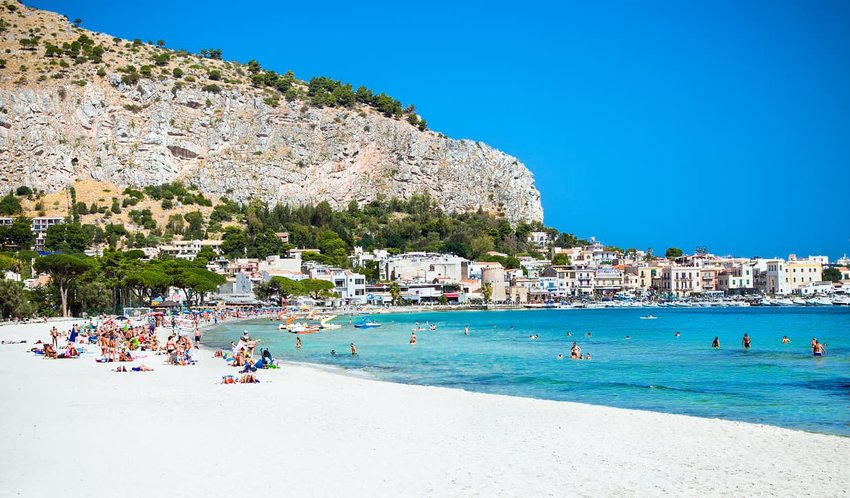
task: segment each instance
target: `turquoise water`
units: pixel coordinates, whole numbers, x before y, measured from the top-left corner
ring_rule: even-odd
[[[344,328],[302,336],[303,350],[294,348],[296,336],[277,330],[278,323],[265,320],[225,324],[207,332],[204,343],[225,348],[246,329],[279,359],[331,365],[366,373],[381,380],[465,389],[475,391],[756,422],[823,433],[850,435],[850,308],[811,307],[751,308],[653,309],[658,320],[640,320],[648,309],[619,309],[437,312],[375,316],[382,328],[364,330],[354,329],[343,316],[336,320]],[[416,321],[437,323],[437,331],[417,331],[417,345],[407,344]],[[813,336],[828,344],[828,356],[813,358],[808,345]],[[572,340],[593,357],[591,361],[567,360]],[[739,343],[744,332],[752,337],[752,349],[744,352]],[[713,338],[718,335],[722,346],[718,351],[710,347]],[[358,356],[349,355],[349,342],[357,344]],[[791,344],[781,344],[783,334],[791,338]],[[341,354],[335,358],[328,353],[334,349]],[[539,340],[529,340],[531,334],[539,334]],[[471,334],[462,333],[467,324]],[[566,359],[555,359],[560,352]]]

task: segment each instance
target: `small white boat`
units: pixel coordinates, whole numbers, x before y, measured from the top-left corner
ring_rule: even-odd
[[[649,315],[641,316],[640,319],[645,320],[653,320],[657,319],[657,317],[651,314],[647,314]]]
[[[794,305],[793,301],[791,299],[785,298],[779,298],[781,299],[776,299],[775,302],[778,306],[790,306]]]
[[[832,306],[832,300],[828,298],[822,297],[820,298],[813,298],[806,301],[806,305],[813,306]]]

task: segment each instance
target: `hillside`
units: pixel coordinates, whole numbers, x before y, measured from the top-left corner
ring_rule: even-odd
[[[515,158],[479,142],[451,139],[429,130],[411,107],[402,112],[400,103],[382,94],[362,101],[349,88],[337,88],[332,80],[320,79],[309,85],[290,74],[279,75],[255,65],[218,60],[220,53],[205,51],[207,58],[138,41],[127,41],[79,28],[62,16],[5,0],[0,8],[0,67],[0,187],[6,190],[22,184],[53,192],[76,180],[93,180],[137,187],[179,180],[198,187],[203,193],[244,201],[254,196],[274,204],[304,204],[326,200],[335,208],[344,208],[352,199],[361,204],[381,196],[407,199],[418,193],[428,194],[445,209],[452,212],[480,209],[504,216],[513,223],[542,220],[542,206],[531,172]]]

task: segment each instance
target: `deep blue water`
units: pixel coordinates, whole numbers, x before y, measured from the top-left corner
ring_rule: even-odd
[[[302,336],[303,350],[295,350],[295,336],[277,329],[278,323],[265,320],[225,324],[207,332],[204,343],[225,348],[246,329],[279,359],[332,365],[362,372],[382,380],[466,389],[472,391],[561,400],[762,423],[824,433],[850,435],[850,309],[834,307],[654,309],[619,309],[437,312],[374,316],[384,326],[364,331],[352,328],[347,317],[336,318],[343,328]],[[437,331],[417,331],[418,344],[407,344],[416,321],[437,323]],[[567,360],[572,340],[593,356],[591,361]],[[808,346],[813,336],[828,344],[828,355],[814,359]],[[739,344],[745,331],[752,337],[752,349],[745,352]],[[717,351],[710,347],[713,338],[718,335],[722,347]],[[349,342],[357,344],[358,356],[349,355]],[[651,311],[658,320],[639,319]],[[791,338],[791,344],[781,344],[783,334]],[[329,354],[332,348],[341,354],[336,358]],[[467,324],[471,331],[467,337],[462,331]],[[529,340],[531,334],[539,334],[539,340]],[[566,359],[555,359],[560,352]]]

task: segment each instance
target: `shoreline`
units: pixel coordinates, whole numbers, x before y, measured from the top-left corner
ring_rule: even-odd
[[[111,364],[97,364],[90,356],[68,360],[45,360],[27,353],[36,337],[44,339],[51,324],[37,323],[0,331],[3,340],[28,339],[28,344],[0,345],[0,394],[9,406],[0,420],[0,445],[15,450],[0,453],[0,495],[111,496],[117,488],[125,496],[173,495],[176,489],[191,495],[268,492],[269,486],[283,485],[290,495],[336,495],[343,489],[353,495],[447,495],[492,494],[522,496],[546,494],[597,495],[626,494],[657,495],[673,494],[802,495],[817,487],[819,496],[841,495],[850,487],[850,438],[734,421],[466,391],[461,389],[403,384],[324,371],[311,365],[284,362],[281,369],[259,371],[260,385],[221,385],[220,377],[234,371],[207,349],[198,349],[196,366],[164,366],[164,356],[137,360],[155,368],[153,372],[115,374]],[[142,471],[90,473],[85,469],[117,464]],[[245,470],[268,479],[234,479]],[[188,473],[173,470],[190,462],[193,470]]]
[[[277,360],[279,365],[314,369],[319,372],[346,377],[407,386],[444,389],[469,393],[493,396],[502,396],[512,398],[560,403],[576,404],[586,406],[653,414],[673,415],[711,421],[718,421],[767,427],[803,433],[837,437],[850,440],[850,435],[832,433],[770,424],[745,420],[713,417],[663,411],[590,403],[578,401],[563,400],[517,394],[506,394],[480,391],[458,387],[441,386],[428,384],[422,384],[384,379],[362,369],[353,369],[340,364],[318,363],[306,361]],[[267,316],[237,319],[241,322],[256,320],[268,320]],[[215,348],[202,344],[200,349],[205,350],[211,354],[221,348]],[[227,322],[216,324],[209,324],[206,329],[227,325]],[[258,351],[263,348],[262,341],[258,347]],[[238,333],[234,330],[234,338],[238,338]],[[482,310],[469,310],[473,311],[484,311]]]

